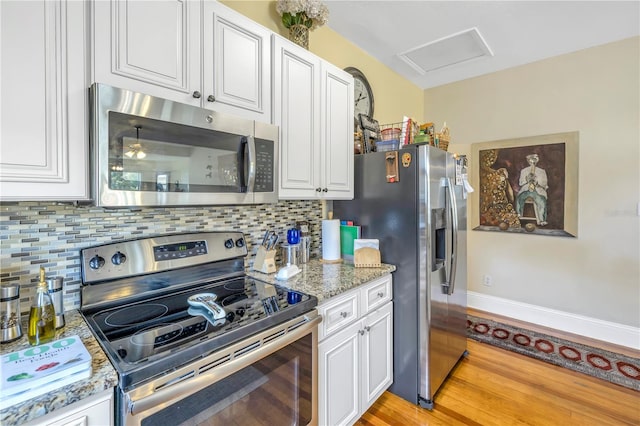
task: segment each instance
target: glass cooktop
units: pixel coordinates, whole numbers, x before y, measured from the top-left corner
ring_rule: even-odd
[[[287,301],[287,289],[245,277],[219,283],[205,285],[132,304],[103,310],[85,316],[113,357],[114,364],[138,364],[159,358],[165,353],[169,354],[179,348],[183,349],[206,340],[219,342],[218,346],[226,345],[271,326],[288,320],[304,313],[316,306],[317,301],[314,297],[302,294],[301,302],[291,305]],[[203,293],[215,294],[215,303],[224,311],[214,316],[209,310],[189,304],[187,298]]]

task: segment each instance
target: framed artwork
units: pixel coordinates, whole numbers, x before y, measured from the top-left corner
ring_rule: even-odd
[[[471,213],[472,229],[476,230],[572,237],[577,237],[578,219],[578,132],[572,132],[477,143],[472,145],[473,165],[475,170],[472,174],[472,184],[477,190],[478,202]]]

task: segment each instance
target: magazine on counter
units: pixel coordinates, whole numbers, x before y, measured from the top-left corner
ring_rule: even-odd
[[[51,391],[60,387],[91,376],[91,366],[92,358],[79,336],[74,335],[36,346],[31,347],[3,355],[0,365],[0,410],[4,408]]]

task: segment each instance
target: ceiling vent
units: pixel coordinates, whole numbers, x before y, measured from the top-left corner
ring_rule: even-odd
[[[493,53],[477,29],[475,27],[428,43],[417,47],[400,54],[399,57],[422,75],[434,70],[465,62],[487,56],[493,56]]]

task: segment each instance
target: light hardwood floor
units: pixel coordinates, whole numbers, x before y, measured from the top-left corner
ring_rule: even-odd
[[[387,392],[355,424],[359,426],[410,425],[559,425],[599,426],[610,425],[640,425],[640,392],[636,391],[522,355],[468,339],[468,356],[460,361],[436,395],[434,409],[430,412]],[[603,347],[609,350],[616,349],[608,345],[599,345],[583,341],[579,342]],[[481,317],[478,312],[470,312]],[[561,333],[553,333],[565,338]],[[505,319],[493,318],[499,321]]]

